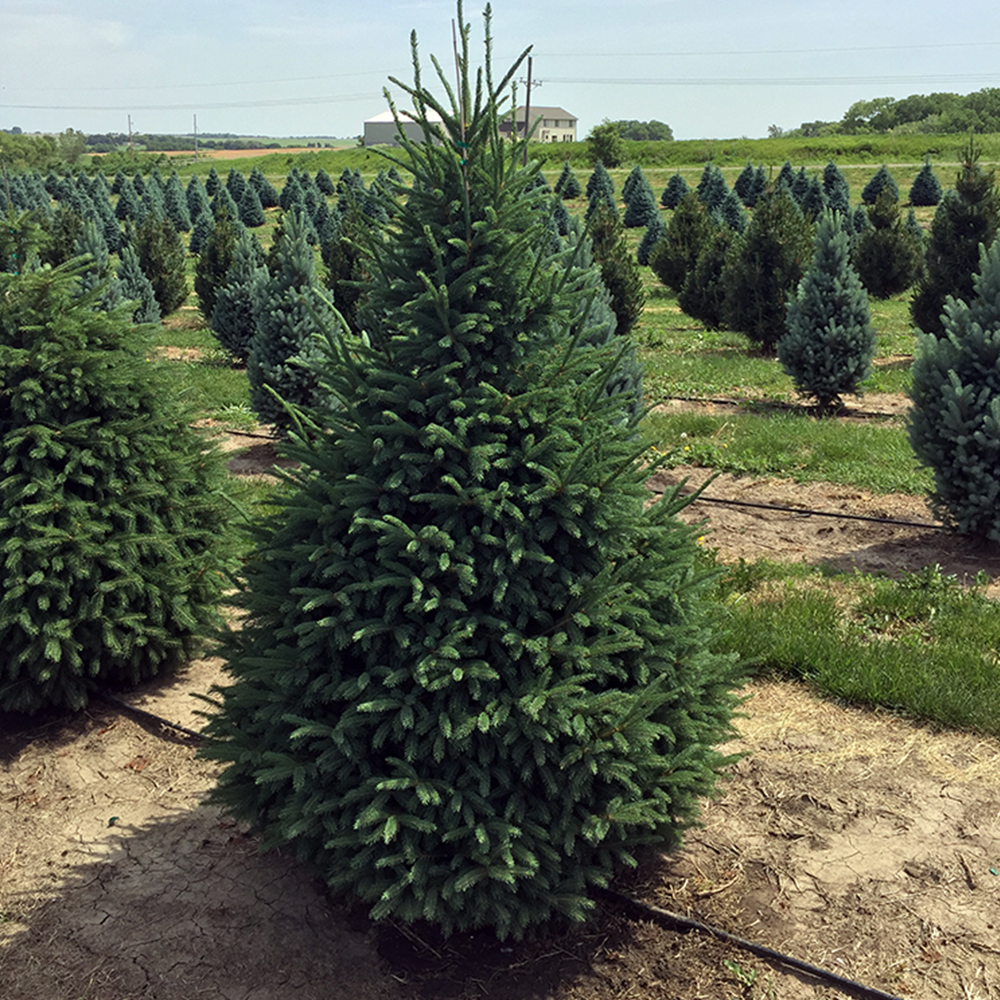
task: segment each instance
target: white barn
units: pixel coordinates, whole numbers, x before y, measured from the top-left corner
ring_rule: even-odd
[[[388,110],[364,121],[363,146],[381,145],[398,146],[398,130],[392,112]],[[408,139],[419,142],[423,140],[423,133],[420,125],[404,113],[399,113],[400,125]],[[436,112],[427,109],[427,120],[434,123],[442,120]]]

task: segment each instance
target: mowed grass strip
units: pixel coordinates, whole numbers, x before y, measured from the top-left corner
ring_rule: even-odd
[[[721,646],[737,653],[752,673],[804,679],[826,693],[857,704],[887,708],[921,720],[1000,736],[1000,607],[977,586],[963,587],[955,577],[944,575],[936,565],[895,580],[862,575],[826,577],[821,571],[742,563],[731,570],[720,586],[724,623]]]

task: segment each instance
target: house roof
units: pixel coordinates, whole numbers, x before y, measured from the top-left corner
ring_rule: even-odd
[[[390,109],[365,120],[364,124],[370,124],[393,123],[394,119],[393,113]],[[426,110],[426,117],[429,122],[440,122],[443,120],[438,113],[430,109]],[[399,119],[404,122],[411,121],[415,121],[412,117],[403,112],[399,112]]]
[[[530,112],[533,121],[537,118],[570,120],[575,122],[578,119],[561,107],[543,106],[531,105]],[[522,123],[524,119],[525,107],[522,105],[517,108],[517,120]]]

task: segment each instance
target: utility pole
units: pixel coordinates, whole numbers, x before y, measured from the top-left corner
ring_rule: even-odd
[[[128,133],[129,137],[128,142],[128,150],[130,157],[132,154],[132,124],[131,115],[128,115]]]
[[[528,55],[528,71],[526,89],[525,118],[525,144],[523,154],[523,165],[526,166],[528,158],[528,135],[530,123],[530,106],[532,79],[532,56]]]
[[[196,163],[198,159],[198,144],[197,121],[197,117],[196,113],[193,117],[194,152],[195,156]]]
[[[528,73],[526,81],[522,80],[526,85],[526,95],[524,127],[525,133],[525,145],[523,155],[523,164],[527,165],[528,153],[527,143],[531,123],[530,116],[531,92],[533,83],[532,76],[532,62],[533,58],[530,54],[528,57]],[[534,81],[534,86],[541,86],[543,81]],[[516,109],[514,129],[516,134],[518,126],[516,120]]]

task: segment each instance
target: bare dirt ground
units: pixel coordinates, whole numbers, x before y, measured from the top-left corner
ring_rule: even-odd
[[[0,717],[0,997],[4,1000],[186,1000],[200,996],[230,1000],[487,998],[491,1000],[611,1000],[615,998],[782,1000],[842,996],[841,992],[698,932],[682,933],[631,917],[614,902],[601,901],[590,925],[502,946],[483,934],[441,941],[426,929],[371,924],[359,907],[335,898],[292,858],[261,854],[248,832],[200,800],[213,781],[214,765],[195,759],[196,740],[98,700],[83,714],[22,720]],[[799,684],[758,682],[749,685],[739,738],[728,749],[744,754],[680,852],[650,855],[618,888],[640,899],[718,927],[898,997],[1000,1000],[1000,794],[1000,741],[939,730],[884,713],[864,711],[818,698]],[[742,509],[699,502],[685,516],[710,519],[708,540],[726,560],[761,556],[891,572],[936,562],[952,573],[1000,572],[996,559],[935,530]],[[931,522],[923,502],[827,485],[719,477],[705,495]],[[129,702],[193,730],[201,725],[195,693],[225,677],[219,660],[200,660],[181,674],[123,695]],[[233,436],[233,474],[261,474],[275,458],[268,442]],[[659,485],[686,475],[699,486],[703,470],[674,470]]]

